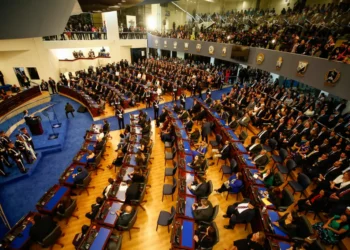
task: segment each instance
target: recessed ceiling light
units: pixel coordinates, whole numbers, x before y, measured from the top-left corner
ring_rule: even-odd
[[[125,1],[127,0],[122,0],[123,3],[127,2]]]

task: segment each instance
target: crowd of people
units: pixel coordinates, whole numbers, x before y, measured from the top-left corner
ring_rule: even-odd
[[[277,14],[274,8],[264,10],[252,9],[237,11],[229,11],[223,14],[215,13],[211,15],[205,14],[197,14],[196,19],[192,22],[183,26],[173,27],[173,29],[166,32],[157,32],[154,34],[165,37],[224,43],[228,43],[240,45],[265,48],[318,57],[349,63],[350,52],[348,36],[350,28],[349,23],[350,22],[349,5],[345,3],[335,4],[327,4],[310,6],[300,5],[298,1],[294,8],[283,9],[281,13]],[[206,28],[197,24],[205,21],[214,23]],[[344,41],[336,47],[336,43],[338,39]]]
[[[258,77],[247,79],[247,84],[237,82],[228,94],[223,94],[220,100],[212,100],[210,92],[206,94],[205,103],[222,118],[231,129],[236,130],[240,126],[244,127],[251,126],[259,131],[251,140],[250,144],[246,148],[252,160],[260,170],[256,175],[265,185],[269,190],[264,194],[278,210],[281,205],[285,185],[277,182],[275,176],[276,168],[270,168],[268,155],[264,147],[268,145],[275,145],[276,150],[285,149],[288,155],[285,160],[278,164],[284,165],[294,163],[301,171],[313,184],[310,195],[303,199],[299,199],[296,206],[292,208],[293,213],[288,213],[275,224],[287,233],[290,238],[298,236],[297,228],[299,224],[301,216],[309,211],[322,214],[329,220],[318,222],[312,226],[314,233],[308,236],[302,244],[308,249],[312,249],[313,244],[318,238],[323,244],[334,245],[349,233],[350,205],[350,171],[349,167],[350,147],[349,141],[350,131],[350,112],[343,112],[346,107],[345,100],[336,101],[321,94],[317,97],[294,89],[286,89],[277,85],[269,84],[269,74],[265,72],[259,72]],[[189,133],[192,141],[199,141],[202,134],[202,141],[195,145],[196,149],[192,151],[195,159],[188,165],[195,170],[196,176],[194,184],[199,188],[192,189],[193,182],[189,188],[198,198],[207,193],[208,186],[206,177],[207,161],[214,160],[210,165],[214,165],[217,158],[231,162],[233,157],[230,149],[233,145],[228,141],[221,141],[218,149],[213,149],[210,157],[205,156],[208,149],[207,136],[211,134],[213,124],[206,120],[207,114],[200,104],[195,101],[193,107],[186,107],[177,105],[173,107]],[[228,207],[224,217],[229,219],[226,229],[234,229],[236,224],[250,222],[256,214],[256,204],[247,198]],[[236,166],[231,177],[221,187],[217,187],[216,192],[220,193],[230,190],[234,192],[243,188],[242,175]],[[166,109],[163,109],[158,122],[161,127],[161,141],[171,141],[175,134]],[[213,208],[209,201],[200,199],[199,208],[204,210],[208,209],[208,217]],[[264,235],[260,232],[260,239],[253,240],[261,246],[253,249],[263,249]],[[192,129],[195,121],[201,121],[201,129],[196,128]],[[241,244],[251,244],[252,235]],[[233,249],[240,249],[239,244],[235,242]],[[215,241],[215,237],[210,237],[212,245]],[[162,65],[159,70],[161,72],[166,64]],[[241,211],[237,210],[240,206],[245,207]]]

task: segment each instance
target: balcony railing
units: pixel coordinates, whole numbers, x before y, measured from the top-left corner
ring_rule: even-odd
[[[119,32],[119,38],[122,39],[147,39],[147,32]]]
[[[43,40],[46,41],[50,41],[69,40],[106,40],[107,38],[107,33],[105,32],[80,32],[77,31],[73,32],[65,32],[60,35],[56,35],[43,37]]]

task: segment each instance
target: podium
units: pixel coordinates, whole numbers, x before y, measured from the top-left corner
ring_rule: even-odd
[[[41,117],[39,116],[35,116],[37,117],[27,117],[25,118],[26,124],[29,128],[33,136],[34,135],[40,135],[44,133],[41,122]]]

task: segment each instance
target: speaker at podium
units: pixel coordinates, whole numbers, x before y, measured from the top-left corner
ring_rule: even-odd
[[[26,122],[26,124],[29,128],[33,136],[34,135],[40,135],[44,133],[41,122],[41,117],[39,116],[32,117],[28,116],[24,118]]]

